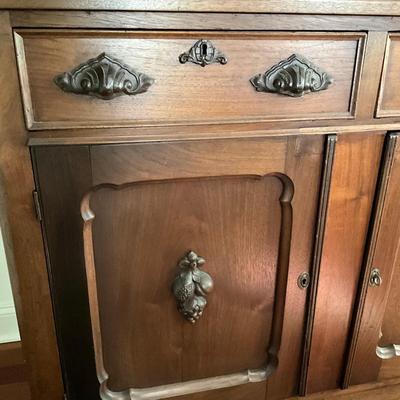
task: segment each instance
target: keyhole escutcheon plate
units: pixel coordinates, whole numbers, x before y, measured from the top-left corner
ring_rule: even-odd
[[[182,53],[179,57],[180,63],[184,64],[188,62],[194,63],[203,67],[214,63],[218,63],[223,65],[227,63],[227,59],[225,55],[218,50],[209,40],[200,39],[193,45],[189,51]]]

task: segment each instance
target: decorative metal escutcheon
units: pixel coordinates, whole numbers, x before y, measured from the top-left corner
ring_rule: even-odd
[[[102,52],[98,57],[89,60],[68,72],[63,73],[55,77],[54,81],[63,91],[78,94],[94,96],[104,100],[109,100],[120,95],[135,95],[146,92],[149,87],[153,84],[154,80],[143,73],[139,73],[130,67]]]
[[[369,282],[370,286],[374,287],[378,287],[382,285],[383,280],[379,269],[377,268],[373,268],[370,275]]]
[[[189,62],[200,65],[203,67],[215,63],[226,64],[228,60],[224,54],[223,54],[208,40],[201,39],[196,42],[188,52],[182,53],[179,57],[180,63],[184,64]]]
[[[297,282],[299,288],[302,289],[306,289],[309,287],[310,281],[310,274],[307,272],[302,272],[299,276]]]
[[[200,257],[193,251],[189,251],[178,263],[180,270],[172,285],[172,290],[175,296],[177,303],[177,307],[180,313],[190,322],[194,324],[202,315],[207,303],[206,296],[213,290],[213,281],[210,275],[199,268],[205,263],[204,258]]]
[[[293,54],[288,58],[280,62],[272,67],[263,74],[256,75],[249,80],[258,92],[267,92],[276,93],[293,97],[299,97],[312,92],[316,92],[327,89],[333,80],[328,74],[303,57]]]

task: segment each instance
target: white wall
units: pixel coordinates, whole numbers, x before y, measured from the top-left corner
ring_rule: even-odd
[[[0,233],[0,343],[5,343],[19,341],[20,339],[15,309],[12,294],[10,282],[2,238]]]

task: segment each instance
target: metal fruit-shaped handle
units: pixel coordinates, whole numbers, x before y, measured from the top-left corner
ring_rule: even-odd
[[[200,257],[193,251],[189,251],[179,262],[180,271],[174,280],[172,286],[172,290],[176,298],[178,311],[190,322],[193,324],[198,320],[203,313],[207,303],[206,296],[213,290],[213,281],[210,275],[199,269],[205,262],[204,258]]]

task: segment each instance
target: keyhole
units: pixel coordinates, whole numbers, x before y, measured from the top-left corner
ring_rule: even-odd
[[[310,277],[309,273],[305,272],[304,272],[299,275],[297,283],[300,289],[307,289],[310,283]]]
[[[206,57],[207,53],[207,43],[202,43],[201,48],[201,55],[202,57]]]

